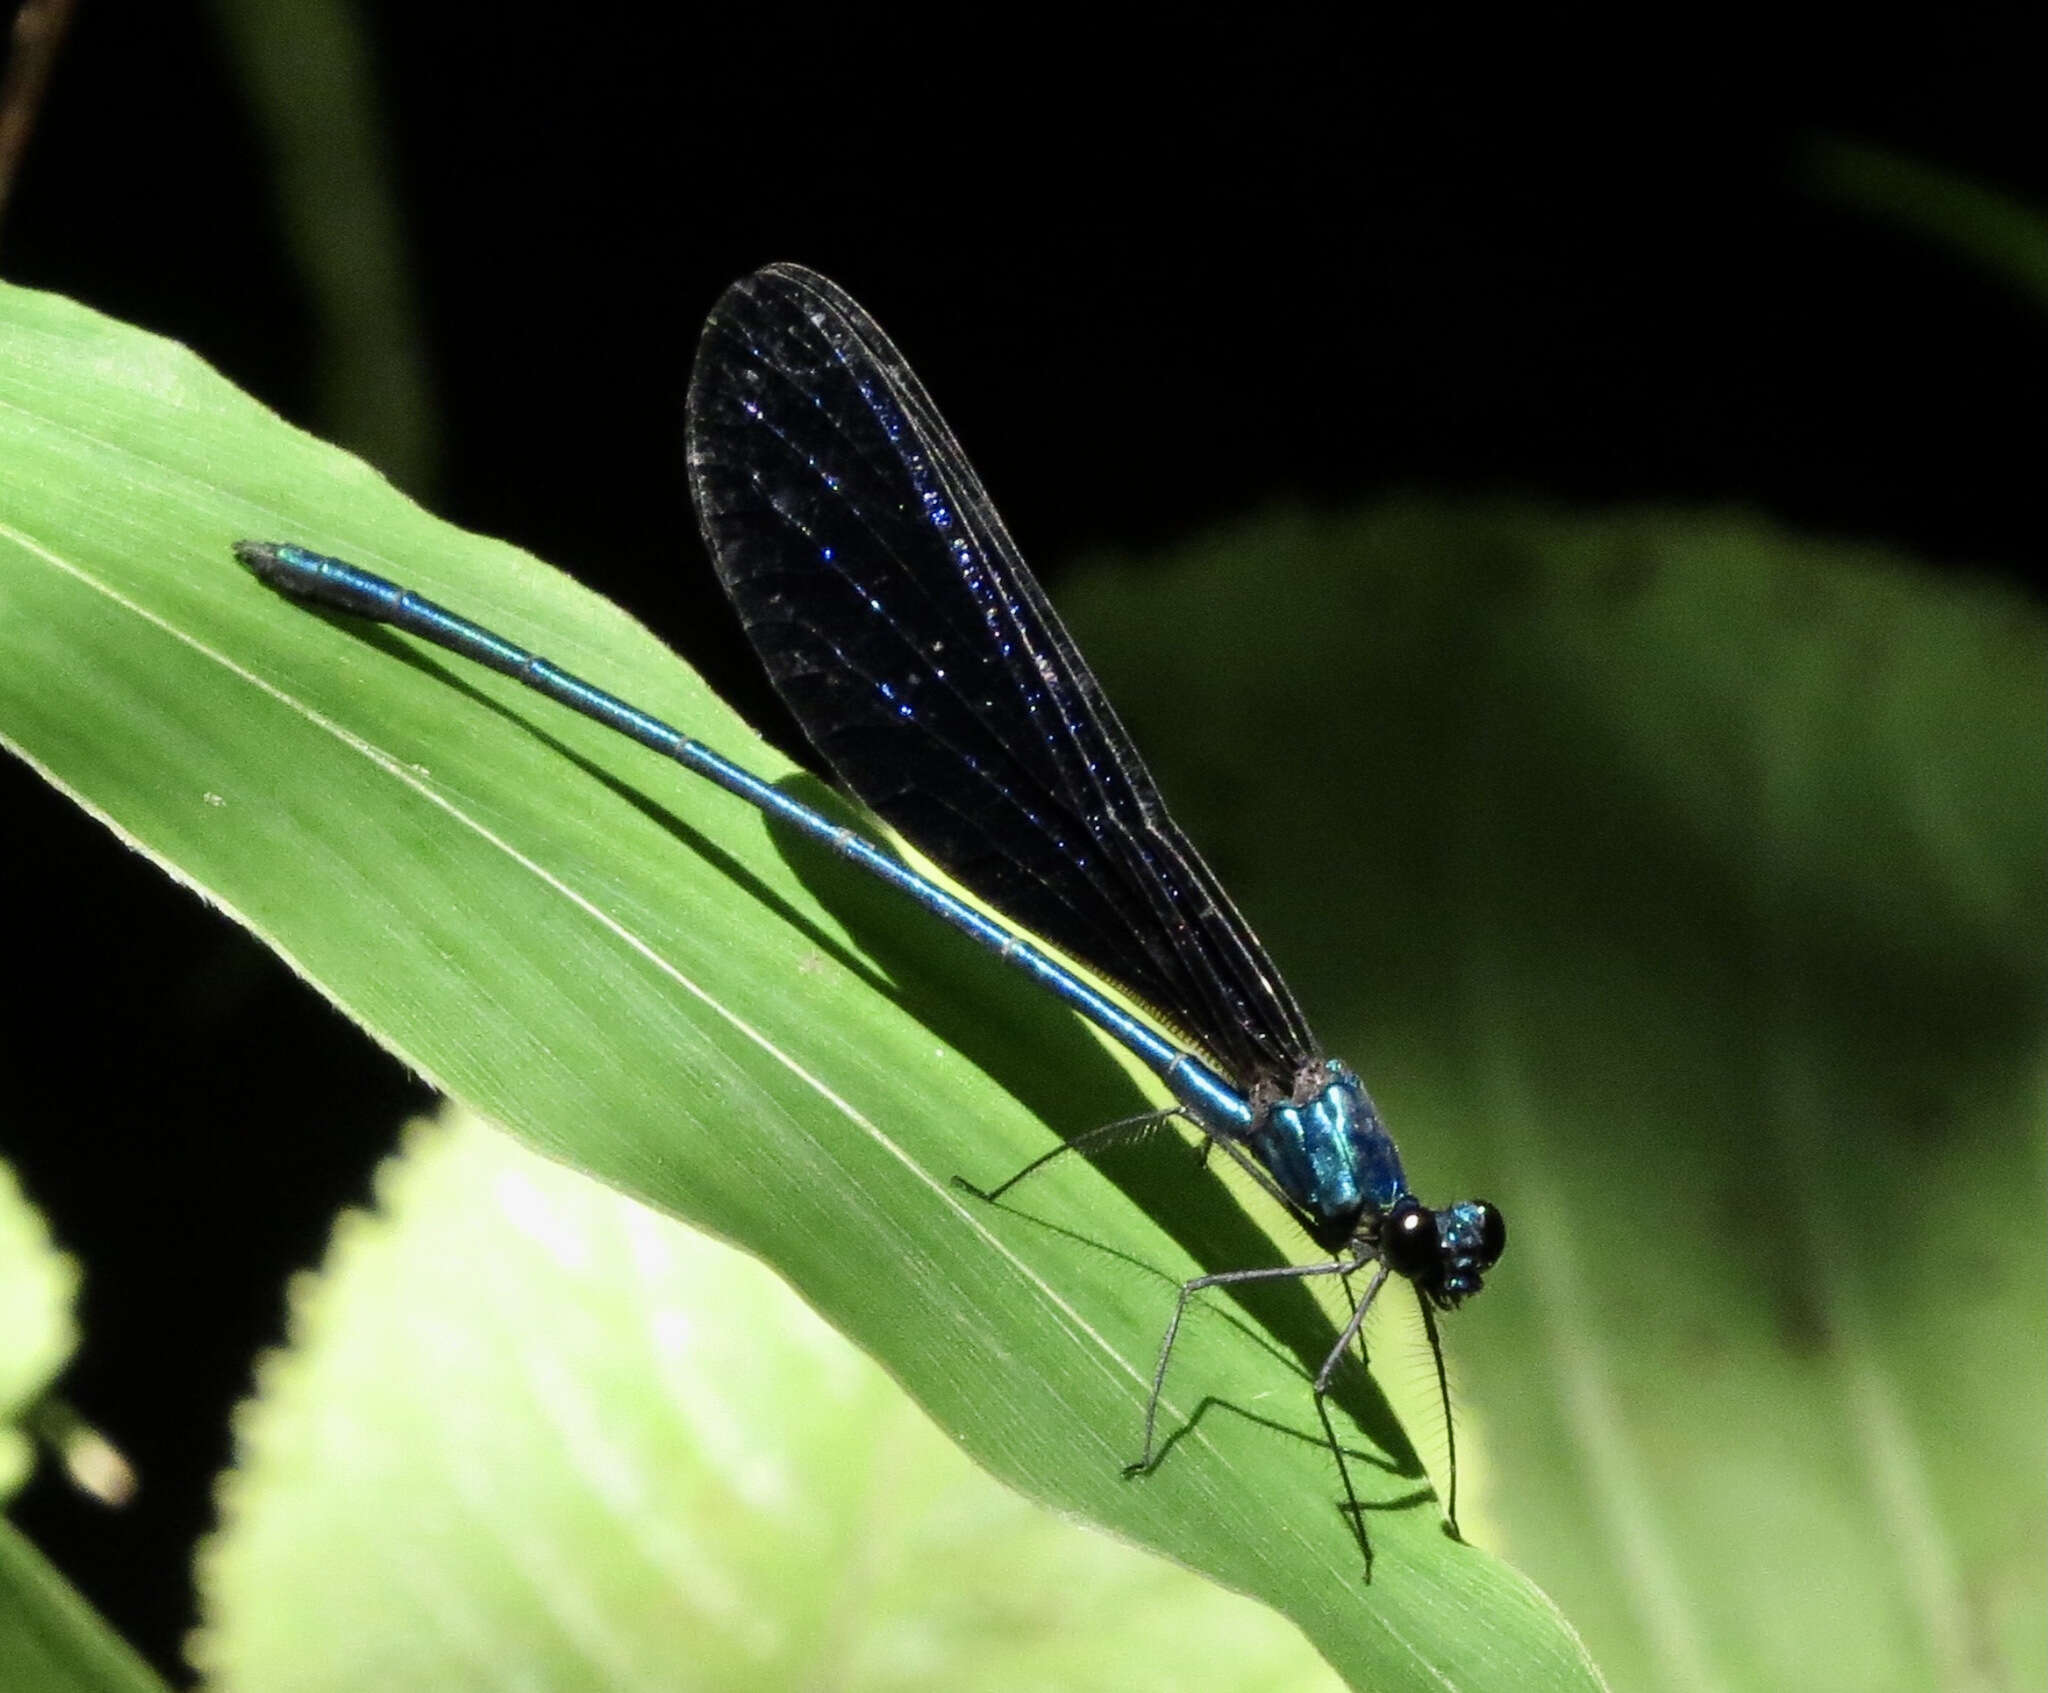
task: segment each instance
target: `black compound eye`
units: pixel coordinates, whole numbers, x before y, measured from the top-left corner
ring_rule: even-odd
[[[1479,1255],[1481,1268],[1490,1267],[1500,1259],[1507,1242],[1507,1227],[1504,1216],[1497,1208],[1485,1201],[1474,1201],[1474,1207],[1479,1216]]]
[[[1436,1217],[1431,1210],[1408,1198],[1397,1204],[1384,1218],[1379,1237],[1379,1255],[1392,1271],[1410,1280],[1433,1277],[1440,1269],[1440,1241]]]

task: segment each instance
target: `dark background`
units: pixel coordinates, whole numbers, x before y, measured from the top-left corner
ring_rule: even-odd
[[[942,38],[762,5],[581,34],[573,9],[383,3],[360,11],[433,405],[408,487],[454,521],[522,543],[634,609],[765,725],[779,721],[698,552],[679,462],[681,394],[698,323],[724,283],[769,259],[797,258],[841,280],[895,333],[942,404],[1043,575],[1095,547],[1153,548],[1264,503],[1350,504],[1405,490],[1535,493],[1572,506],[1648,500],[1744,505],[1821,534],[1891,543],[1936,569],[2027,578],[2038,553],[2044,341],[2039,303],[1964,258],[1817,187],[1823,144],[1865,145],[2048,206],[2035,53],[1956,24],[1896,42],[1504,40],[1469,31],[1318,39],[1270,13],[1232,30],[1118,39],[990,13]],[[256,1351],[280,1337],[285,1277],[317,1261],[335,1209],[366,1197],[368,1171],[423,1092],[256,946],[11,763],[0,768],[0,856],[10,940],[0,1068],[5,1153],[86,1273],[82,1349],[63,1390],[140,1468],[141,1494],[114,1514],[40,1477],[14,1515],[127,1635],[170,1672],[191,1613],[188,1561]],[[0,233],[0,272],[183,340],[293,419],[323,430],[317,313],[295,261],[248,62],[203,6],[83,4]],[[314,8],[276,7],[287,63]]]

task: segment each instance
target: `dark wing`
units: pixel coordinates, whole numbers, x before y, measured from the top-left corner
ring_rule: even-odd
[[[716,567],[781,695],[844,784],[939,865],[996,909],[1120,986],[1212,1056],[1243,1087],[1265,1077],[1285,1091],[1317,1047],[1291,994],[1215,878],[1168,816],[1152,779],[921,384],[874,321],[837,286],[799,267],[777,264],[732,286],[709,316],[689,392],[689,461],[694,502]]]

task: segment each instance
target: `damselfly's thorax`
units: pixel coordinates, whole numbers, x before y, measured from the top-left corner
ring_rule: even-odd
[[[1433,1212],[1410,1193],[1397,1149],[1359,1078],[1340,1061],[1319,1059],[1301,1066],[1285,1096],[1269,1083],[1250,1090],[1256,1118],[1243,1137],[1244,1146],[1273,1179],[1318,1244],[1335,1253],[1356,1245],[1373,1253],[1435,1305],[1448,1309],[1480,1290],[1484,1276],[1504,1250],[1507,1229],[1499,1211],[1485,1201],[1466,1201]]]
[[[1317,1060],[1298,1069],[1290,1092],[1283,1097],[1268,1083],[1253,1088],[1249,1097],[1256,1115],[1242,1142],[1298,1212],[1313,1238],[1328,1250],[1337,1251],[1358,1235],[1361,1219],[1383,1213],[1409,1191],[1398,1152],[1358,1077],[1339,1061]]]

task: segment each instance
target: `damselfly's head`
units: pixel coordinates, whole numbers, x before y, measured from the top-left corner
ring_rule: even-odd
[[[1483,1278],[1504,1252],[1507,1235],[1505,1219],[1498,1209],[1486,1201],[1465,1201],[1434,1211],[1405,1194],[1381,1217],[1376,1248],[1387,1268],[1409,1280],[1420,1294],[1440,1309],[1449,1310],[1482,1289]]]

